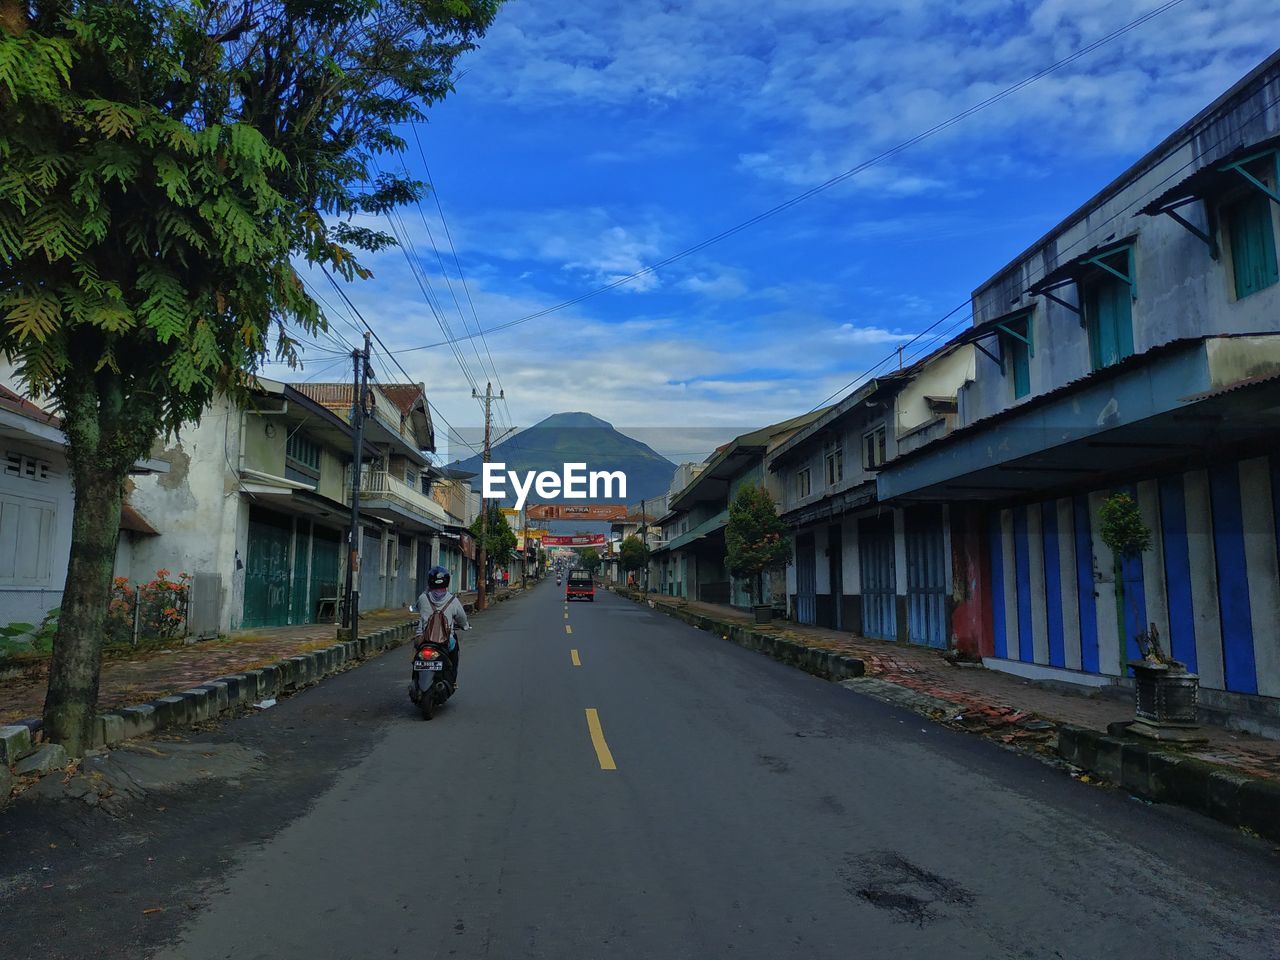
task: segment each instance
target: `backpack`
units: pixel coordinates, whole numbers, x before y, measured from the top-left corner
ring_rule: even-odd
[[[450,618],[444,612],[449,605],[447,601],[444,606],[437,608],[432,604],[432,611],[426,622],[422,635],[423,641],[443,648],[448,648],[451,632]]]

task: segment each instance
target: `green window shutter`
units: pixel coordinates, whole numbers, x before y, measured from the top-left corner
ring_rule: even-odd
[[[1003,355],[1008,358],[1009,370],[1012,376],[1015,400],[1030,394],[1030,380],[1029,365],[1032,349],[1028,341],[1032,339],[1031,326],[1029,317],[1009,322],[1005,328],[1008,332],[1003,335]]]
[[[1131,302],[1132,298],[1130,286],[1122,281],[1110,278],[1097,278],[1090,284],[1087,299],[1089,337],[1092,367],[1096,370],[1112,365],[1133,354],[1133,345]]]
[[[1280,278],[1278,273],[1274,233],[1272,226],[1271,200],[1261,192],[1253,191],[1250,195],[1231,205],[1227,212],[1228,233],[1231,251],[1236,297],[1242,298],[1277,283]]]

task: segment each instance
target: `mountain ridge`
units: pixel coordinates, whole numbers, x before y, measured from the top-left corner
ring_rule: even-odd
[[[626,497],[598,498],[593,502],[630,504],[659,497],[667,492],[677,465],[659,454],[646,444],[616,430],[609,422],[583,411],[567,411],[550,415],[527,429],[494,445],[491,452],[490,462],[504,462],[507,470],[522,473],[529,470],[562,473],[564,463],[586,463],[588,471],[623,471],[628,479]],[[478,455],[449,464],[452,469],[480,474],[483,458]],[[576,502],[562,497],[536,498],[537,502],[556,503]],[[472,481],[472,489],[481,489],[481,476]],[[515,501],[508,484],[509,501]]]

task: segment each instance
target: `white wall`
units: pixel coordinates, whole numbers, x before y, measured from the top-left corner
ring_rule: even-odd
[[[241,495],[238,474],[241,439],[241,411],[221,398],[207,409],[199,422],[185,427],[177,437],[162,443],[156,454],[170,464],[170,473],[135,477],[129,501],[161,535],[137,539],[131,553],[130,566],[135,579],[153,576],[156,569],[222,574],[223,598],[220,630],[230,630],[239,627],[243,608],[243,567],[237,571],[237,555],[242,566],[246,558],[249,501]]]
[[[0,625],[15,622],[39,623],[47,611],[60,605],[67,572],[74,501],[72,486],[64,453],[43,441],[25,440],[6,431],[0,438],[0,465],[6,464],[10,452],[47,464],[45,479],[14,476],[0,468],[0,599]],[[22,418],[10,414],[9,423],[20,423]]]

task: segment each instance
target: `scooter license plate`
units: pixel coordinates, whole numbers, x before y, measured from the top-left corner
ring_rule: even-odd
[[[443,668],[443,663],[440,661],[415,660],[413,666],[415,671],[441,671]]]

